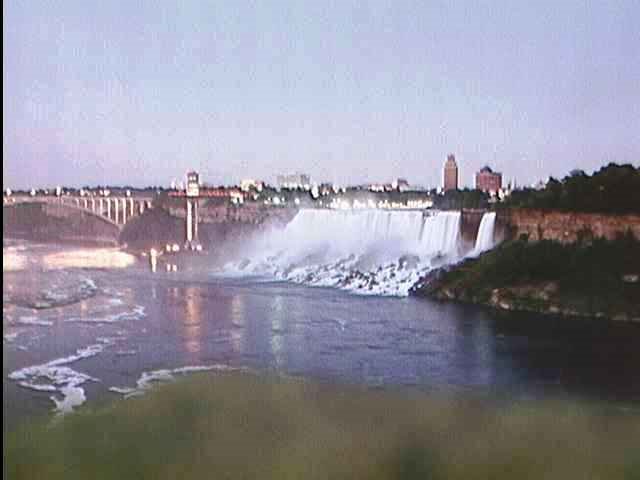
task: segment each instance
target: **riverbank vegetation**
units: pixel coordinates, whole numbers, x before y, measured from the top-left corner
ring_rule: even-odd
[[[634,213],[640,213],[640,169],[629,164],[621,165],[611,163],[590,176],[579,170],[573,172],[561,180],[550,178],[544,189],[537,190],[528,188],[521,190],[516,190],[499,205],[500,208],[520,208],[551,209],[563,211],[619,214]]]
[[[490,305],[498,308],[602,317],[640,321],[640,242],[628,233],[611,242],[603,239],[587,240],[568,245],[548,240],[529,242],[524,238],[507,242],[475,259],[469,259],[445,271],[436,272],[421,282],[413,293],[443,299],[455,299],[468,302]]]
[[[236,373],[211,375],[203,374],[159,388],[142,397],[121,401],[95,411],[85,411],[46,423],[28,426],[5,436],[4,468],[7,479],[87,479],[151,478],[156,479],[250,478],[273,479],[297,478],[442,479],[587,478],[632,479],[640,475],[637,436],[640,426],[638,413],[609,407],[565,401],[531,401],[507,404],[483,397],[450,397],[414,392],[382,391]]]

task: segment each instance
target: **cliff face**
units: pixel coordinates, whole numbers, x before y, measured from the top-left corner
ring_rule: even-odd
[[[553,240],[565,244],[573,243],[581,239],[602,238],[613,240],[619,235],[630,231],[636,239],[640,239],[640,215],[633,214],[617,215],[590,213],[579,213],[525,209],[510,209],[498,212],[496,227],[497,235],[502,235],[506,238],[516,239],[525,234],[530,241]]]
[[[198,209],[198,214],[200,222],[206,224],[234,223],[253,224],[261,224],[267,222],[273,222],[283,224],[288,223],[297,213],[296,209],[288,208],[266,207],[262,205],[254,204],[249,204],[238,206],[223,204],[199,204]],[[166,209],[174,218],[186,219],[186,209],[183,204],[179,206],[172,206]]]
[[[41,203],[26,203],[3,207],[3,236],[14,237],[46,242],[86,242],[100,244],[117,245],[119,233],[118,227],[100,219],[96,216],[64,205],[56,205]]]
[[[461,217],[461,247],[462,253],[469,252],[474,247],[482,217],[486,210],[472,209],[463,209]]]
[[[494,240],[505,242],[476,259],[469,259],[448,269],[434,271],[423,278],[414,286],[413,293],[439,299],[477,303],[508,310],[525,310],[543,313],[603,317],[620,320],[640,321],[640,215],[634,214],[617,215],[528,209],[506,209],[497,211]],[[462,210],[462,249],[467,249],[477,236],[482,211]],[[588,242],[597,238],[605,239],[609,242]],[[630,232],[633,237],[617,238]]]
[[[198,240],[210,254],[221,258],[232,255],[241,249],[261,230],[286,225],[295,215],[298,210],[286,208],[269,208],[261,206],[247,206],[209,205],[199,207]],[[130,248],[146,250],[152,247],[156,248],[175,243],[181,245],[185,242],[186,228],[185,224],[186,212],[184,208],[171,207],[166,209],[156,208],[147,211],[141,216],[134,219],[125,226],[119,240]]]

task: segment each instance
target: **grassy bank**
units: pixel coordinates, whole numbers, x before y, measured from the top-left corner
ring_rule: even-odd
[[[628,234],[614,241],[598,240],[582,244],[564,245],[548,240],[532,243],[523,239],[507,242],[475,259],[468,260],[446,271],[438,272],[427,278],[415,289],[414,293],[440,299],[451,299],[494,306],[498,308],[575,315],[596,316],[624,320],[640,320],[640,243]]]
[[[71,415],[57,422],[25,427],[5,437],[5,478],[87,479],[144,478],[163,479],[186,478],[250,478],[273,479],[300,478],[420,478],[443,479],[584,478],[631,479],[640,476],[640,452],[637,441],[640,433],[640,416],[636,413],[606,412],[597,406],[562,402],[529,402],[502,408],[484,398],[447,398],[417,393],[373,391],[246,375],[202,375],[161,388],[145,397],[116,402],[108,408]]]

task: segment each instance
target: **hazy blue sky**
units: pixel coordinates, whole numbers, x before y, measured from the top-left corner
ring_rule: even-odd
[[[456,153],[463,183],[471,184],[473,172],[487,163],[523,183],[578,167],[590,171],[609,161],[640,163],[640,1],[474,1],[366,2],[114,1],[3,1],[3,186],[68,184],[167,184],[192,167],[202,171],[205,182],[230,183],[245,177],[273,179],[278,172],[305,171],[315,179],[342,182],[388,181],[401,175],[416,184],[439,185],[446,153]]]

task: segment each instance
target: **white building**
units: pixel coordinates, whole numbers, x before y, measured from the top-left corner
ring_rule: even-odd
[[[256,180],[252,179],[243,179],[240,183],[240,189],[245,192],[247,192],[251,189],[254,189],[258,191],[258,192],[262,191],[263,187],[263,182],[261,181]]]
[[[186,190],[186,195],[189,197],[195,197],[199,196],[199,188],[200,184],[199,179],[199,175],[196,171],[191,171],[187,173]]]
[[[296,189],[301,188],[307,190],[311,189],[311,180],[309,175],[297,173],[295,174],[277,175],[277,184],[280,188],[289,189]]]

